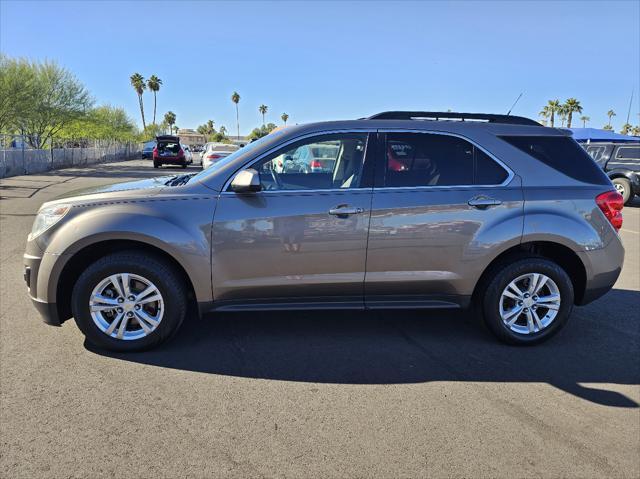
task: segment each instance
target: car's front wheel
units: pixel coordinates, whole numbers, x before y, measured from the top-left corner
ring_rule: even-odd
[[[72,309],[75,321],[90,343],[101,348],[117,351],[137,351],[154,347],[171,337],[177,330],[184,319],[187,309],[187,293],[181,279],[172,266],[160,258],[135,251],[110,254],[98,260],[89,266],[79,277],[72,292]]]
[[[565,271],[553,261],[539,257],[530,257],[502,264],[495,268],[490,276],[482,298],[484,320],[491,331],[501,340],[508,343],[522,345],[538,343],[547,339],[560,330],[567,322],[573,306],[574,298],[573,284]]]

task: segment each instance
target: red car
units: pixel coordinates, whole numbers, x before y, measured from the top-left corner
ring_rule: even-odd
[[[188,164],[192,163],[192,159],[185,154],[185,148],[180,143],[179,137],[175,136],[156,136],[157,144],[153,151],[152,155],[154,168],[157,168],[165,164],[182,166],[182,168],[186,168]]]

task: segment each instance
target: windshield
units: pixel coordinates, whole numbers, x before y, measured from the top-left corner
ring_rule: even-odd
[[[249,153],[260,148],[265,143],[273,139],[273,135],[281,132],[277,132],[266,136],[265,136],[254,142],[250,143],[218,161],[200,172],[191,178],[196,181],[199,181],[210,175],[220,169],[231,163],[241,156]]]

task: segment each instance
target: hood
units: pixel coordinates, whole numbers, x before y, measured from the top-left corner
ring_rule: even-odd
[[[57,197],[54,201],[66,199],[73,197],[82,197],[104,195],[109,198],[117,196],[119,192],[126,192],[126,196],[143,196],[154,195],[160,192],[163,188],[167,187],[166,183],[175,176],[163,176],[140,180],[113,184],[109,184],[73,190],[65,193]]]

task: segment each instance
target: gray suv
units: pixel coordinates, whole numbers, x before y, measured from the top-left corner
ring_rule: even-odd
[[[304,309],[467,308],[473,305],[497,338],[513,344],[533,344],[546,339],[565,326],[574,304],[585,304],[607,293],[619,275],[625,254],[617,231],[622,225],[622,200],[603,171],[567,133],[521,117],[481,114],[417,112],[384,112],[365,119],[301,125],[280,130],[242,148],[198,174],[151,179],[75,192],[40,207],[24,255],[25,277],[31,298],[47,324],[59,325],[72,316],[88,340],[99,347],[127,352],[156,346],[177,331],[191,305],[202,315],[206,312]],[[286,170],[278,162],[312,145],[332,151],[331,168]]]

